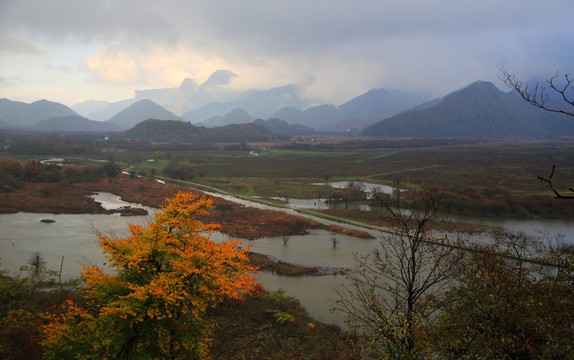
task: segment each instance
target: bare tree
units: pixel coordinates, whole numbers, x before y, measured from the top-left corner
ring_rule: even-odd
[[[425,329],[435,318],[436,302],[445,287],[445,283],[454,278],[462,253],[458,244],[451,244],[445,239],[439,240],[431,233],[431,225],[437,215],[439,204],[437,193],[432,189],[424,186],[421,190],[407,192],[397,192],[393,198],[389,198],[386,208],[391,214],[394,222],[388,233],[381,237],[379,247],[367,254],[355,254],[355,271],[348,276],[348,284],[336,287],[337,298],[334,302],[333,309],[345,313],[350,329],[354,329],[361,338],[365,340],[366,348],[375,358],[412,359],[422,358],[427,350],[427,344],[423,341]]]
[[[569,74],[565,74],[562,81],[558,72],[544,83],[536,82],[532,84],[526,83],[515,75],[507,71],[504,66],[497,67],[501,75],[500,78],[508,87],[515,90],[527,102],[537,107],[548,111],[567,115],[574,116],[574,81]],[[550,94],[558,96],[566,107],[561,106],[550,101]]]
[[[526,101],[534,106],[550,112],[558,113],[574,117],[574,79],[568,74],[564,74],[563,79],[559,76],[558,72],[544,83],[536,82],[532,84],[526,83],[515,75],[507,71],[504,65],[498,67],[500,74],[500,78],[509,88],[513,89]],[[565,195],[557,190],[554,185],[552,178],[554,174],[556,166],[553,165],[551,173],[549,177],[538,176],[538,179],[548,184],[558,199],[574,199],[574,195]],[[561,100],[560,105],[555,101],[551,101],[551,94]],[[574,192],[574,188],[568,188],[569,191]]]

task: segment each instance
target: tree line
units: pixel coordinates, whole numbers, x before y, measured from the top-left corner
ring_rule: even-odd
[[[67,166],[63,167],[59,165],[50,163],[43,163],[37,160],[29,160],[23,165],[17,161],[6,159],[0,159],[0,192],[9,192],[22,187],[24,183],[29,182],[56,183],[62,181],[73,183],[96,181],[104,177],[117,177],[122,170],[117,164],[110,162],[103,165],[77,166]]]

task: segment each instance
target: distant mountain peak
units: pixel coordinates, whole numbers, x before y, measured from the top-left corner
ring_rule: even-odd
[[[124,129],[128,129],[143,121],[148,119],[167,120],[183,120],[154,102],[148,99],[142,99],[135,102],[108,120],[110,122],[115,124]]]
[[[511,136],[530,137],[541,137],[569,135],[574,135],[574,122],[559,115],[551,114],[533,108],[524,101],[517,101],[511,94],[505,93],[490,82],[484,81],[477,81],[465,87],[450,93],[441,98],[428,102],[389,118],[380,121],[364,129],[361,135],[384,137],[448,137],[499,138]]]
[[[231,79],[237,76],[236,74],[230,71],[220,69],[213,72],[205,82],[201,84],[201,87],[211,87],[219,85],[224,85],[229,83]]]
[[[0,117],[5,122],[16,127],[27,127],[41,120],[63,116],[73,116],[78,114],[70,108],[62,104],[44,99],[29,104],[22,102],[14,101],[7,99],[0,99]]]

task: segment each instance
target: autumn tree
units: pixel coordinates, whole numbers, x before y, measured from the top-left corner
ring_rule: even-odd
[[[108,273],[96,266],[83,266],[83,274],[86,286],[80,302],[68,302],[63,315],[54,317],[51,323],[45,330],[46,359],[74,358],[91,359],[154,359],[205,358],[209,342],[209,329],[203,318],[206,310],[227,298],[240,298],[256,288],[254,268],[247,263],[247,250],[238,249],[239,241],[218,244],[207,237],[218,226],[198,221],[195,216],[205,214],[213,201],[204,197],[199,199],[188,193],[177,193],[155,216],[154,220],[146,225],[130,225],[130,235],[119,239],[99,234],[100,244],[107,256],[112,273]]]
[[[334,311],[341,311],[346,315],[348,324],[365,342],[365,352],[374,358],[391,359],[416,359],[424,357],[429,347],[424,340],[424,333],[435,316],[435,302],[447,281],[453,278],[457,263],[461,256],[459,248],[446,239],[438,240],[432,236],[432,224],[436,218],[440,205],[438,194],[431,188],[424,186],[420,189],[408,192],[397,191],[393,199],[389,197],[384,205],[394,221],[388,232],[381,237],[378,248],[367,254],[355,254],[355,271],[348,276],[348,284],[337,288],[337,297],[334,302]]]
[[[20,271],[29,276],[12,276],[6,271],[0,270],[0,359],[6,360],[37,359],[42,359],[42,348],[40,344],[43,338],[43,326],[47,324],[48,318],[45,313],[50,309],[56,308],[62,305],[64,299],[75,293],[78,282],[74,279],[64,283],[56,284],[58,273],[46,268],[45,263],[40,253],[36,252],[30,258],[26,265],[21,267]]]
[[[18,162],[6,159],[0,159],[0,192],[9,192],[21,187],[24,181],[24,169],[22,165]]]
[[[551,251],[545,257],[541,252],[536,255],[537,263],[530,262],[524,255],[532,254],[534,239],[528,235],[512,233],[505,237],[504,241],[477,249],[467,254],[457,281],[446,294],[438,323],[432,330],[436,354],[445,359],[574,359],[574,303],[572,299],[574,288],[563,277],[564,271],[556,268],[564,265],[556,263]],[[540,265],[545,261],[550,261],[550,265]]]

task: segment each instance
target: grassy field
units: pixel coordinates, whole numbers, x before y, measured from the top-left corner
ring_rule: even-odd
[[[514,196],[551,195],[549,187],[537,179],[539,175],[548,176],[553,165],[557,166],[554,180],[558,189],[567,189],[574,180],[574,141],[562,140],[558,141],[521,141],[487,142],[481,144],[391,149],[324,150],[297,150],[261,149],[250,151],[220,151],[178,152],[171,154],[170,158],[157,159],[153,162],[148,162],[149,157],[141,155],[141,161],[132,163],[131,170],[159,174],[171,161],[178,160],[178,166],[188,166],[201,175],[193,177],[193,182],[214,187],[230,193],[249,196],[307,198],[324,197],[331,189],[326,186],[313,186],[312,183],[324,183],[330,181],[356,180],[391,185],[398,181],[404,186],[410,186],[421,181],[438,187],[460,192],[470,189],[503,189]]]

